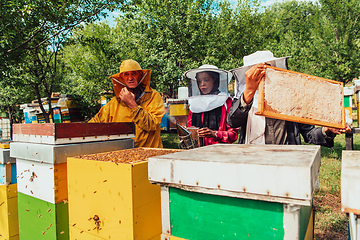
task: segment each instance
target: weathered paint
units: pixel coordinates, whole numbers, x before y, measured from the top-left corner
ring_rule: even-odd
[[[268,201],[275,201],[310,206],[311,204],[320,165],[320,146],[301,145],[295,146],[285,145],[281,146],[271,145],[220,144],[217,144],[156,157],[149,158],[149,180],[160,185],[177,185],[187,187],[194,191],[202,192],[211,189],[213,194],[221,193],[223,195],[234,196],[234,191],[240,198],[255,198],[260,196]]]
[[[283,205],[279,203],[275,203],[245,199],[227,197],[190,192],[174,188],[169,188],[170,200],[170,211],[171,235],[181,238],[196,240],[204,239],[208,240],[231,239],[284,239],[283,218]]]
[[[33,240],[42,240],[40,239],[49,240],[65,240],[69,239],[68,208],[68,204],[64,202],[56,204],[50,203],[22,193],[18,193],[18,202],[19,224],[19,231],[20,239]]]
[[[306,234],[312,234],[311,233],[311,229],[308,228],[311,227],[313,224],[312,220],[311,222],[313,210],[311,206],[301,206],[300,211],[300,220],[299,218],[300,226],[300,240],[306,240]],[[310,232],[308,233],[309,229],[310,230]]]
[[[69,200],[69,213],[70,235],[71,239],[151,239],[160,239],[161,227],[160,186],[150,184],[148,180],[147,170],[147,162],[143,162],[130,164],[98,161],[73,158],[68,158],[68,178]],[[100,221],[97,228],[94,218],[96,214]]]
[[[6,164],[0,164],[0,184],[13,184],[17,183],[16,168],[16,164],[14,163],[10,163],[10,162]]]
[[[33,124],[13,124],[13,141],[28,142],[52,144],[66,144],[86,142],[108,140],[131,138],[135,137],[135,128],[133,123],[117,122],[119,123],[55,123]]]
[[[353,213],[360,216],[360,156],[360,151],[352,151],[346,150],[348,151],[342,151],[342,158],[341,181],[341,197],[342,211],[349,213]]]
[[[54,145],[42,144],[23,142],[15,142],[11,143],[11,148],[10,153],[11,157],[34,161],[43,163],[43,162],[52,164],[63,163],[67,162],[67,157],[71,157],[86,154],[90,154],[113,151],[130,148],[134,148],[134,140],[130,139],[126,139],[110,141],[101,141],[99,142],[86,142],[83,139],[81,144],[70,144]]]
[[[19,234],[18,213],[18,208],[17,187],[15,183],[10,185],[0,185],[0,239],[18,239]]]
[[[68,199],[67,178],[67,163],[54,164],[31,161],[26,160],[22,159],[17,159],[17,176],[19,176],[18,181],[18,191],[33,197],[35,197],[48,202],[54,204],[61,202]]]

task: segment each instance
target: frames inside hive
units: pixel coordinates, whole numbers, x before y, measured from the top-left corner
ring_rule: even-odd
[[[261,115],[266,117],[291,121],[309,124],[340,128],[345,128],[345,119],[343,87],[343,83],[331,80],[309,75],[273,67],[266,67],[265,80],[262,81],[259,87],[259,102],[257,115]]]
[[[151,157],[168,154],[181,151],[183,150],[169,149],[144,148],[134,148],[132,149],[124,149],[124,150],[108,152],[95,154],[77,156],[76,158],[91,160],[111,162],[120,163],[130,163],[128,164],[139,162],[147,161],[149,157]]]

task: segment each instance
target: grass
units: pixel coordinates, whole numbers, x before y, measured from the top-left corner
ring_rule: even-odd
[[[320,182],[320,189],[315,191],[313,206],[315,210],[314,239],[318,240],[333,239],[348,239],[348,220],[347,215],[341,212],[341,200],[340,196],[341,178],[341,165],[342,151],[346,149],[345,140],[345,134],[341,134],[335,138],[334,147],[330,149],[329,148],[321,147],[321,164],[319,180]],[[173,133],[162,133],[161,137],[163,141],[164,148],[178,148],[179,140],[177,134]],[[360,134],[354,134],[353,141],[353,146],[354,150],[360,150]]]

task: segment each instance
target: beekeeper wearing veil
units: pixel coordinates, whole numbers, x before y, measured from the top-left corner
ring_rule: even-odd
[[[227,124],[226,119],[233,100],[228,96],[228,84],[233,74],[228,71],[220,69],[213,65],[203,65],[198,68],[190,70],[184,73],[184,75],[188,80],[190,92],[189,103],[189,111],[187,127],[197,127],[199,137],[202,138],[202,146],[204,146],[219,143],[232,143],[237,140],[238,132],[238,128],[232,128]]]
[[[259,116],[254,114],[257,110],[258,102],[258,87],[261,80],[265,73],[266,64],[283,69],[287,69],[287,61],[288,57],[284,57],[278,58],[274,57],[272,52],[268,51],[258,51],[243,58],[244,66],[231,70],[235,77],[235,99],[227,117],[228,124],[232,127],[240,127],[239,133],[239,143],[252,144],[274,144],[281,145],[286,144],[293,145],[297,145],[301,144],[301,139],[300,134],[302,135],[305,142],[330,147],[334,147],[334,137],[344,131],[339,129],[324,127],[316,127],[310,125]]]

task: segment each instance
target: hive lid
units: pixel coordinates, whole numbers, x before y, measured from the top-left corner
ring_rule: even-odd
[[[156,157],[149,158],[149,180],[154,183],[176,187],[188,190],[213,194],[280,202],[295,203],[301,205],[311,205],[312,198],[320,165],[320,146],[308,145],[301,146],[287,145],[251,145],[229,144],[217,144],[208,146]]]
[[[128,122],[114,122],[110,123],[55,123],[33,124],[13,124],[13,141],[18,142],[26,142],[52,144],[65,144],[83,142],[88,142],[112,140],[135,138],[135,128],[134,123]]]

